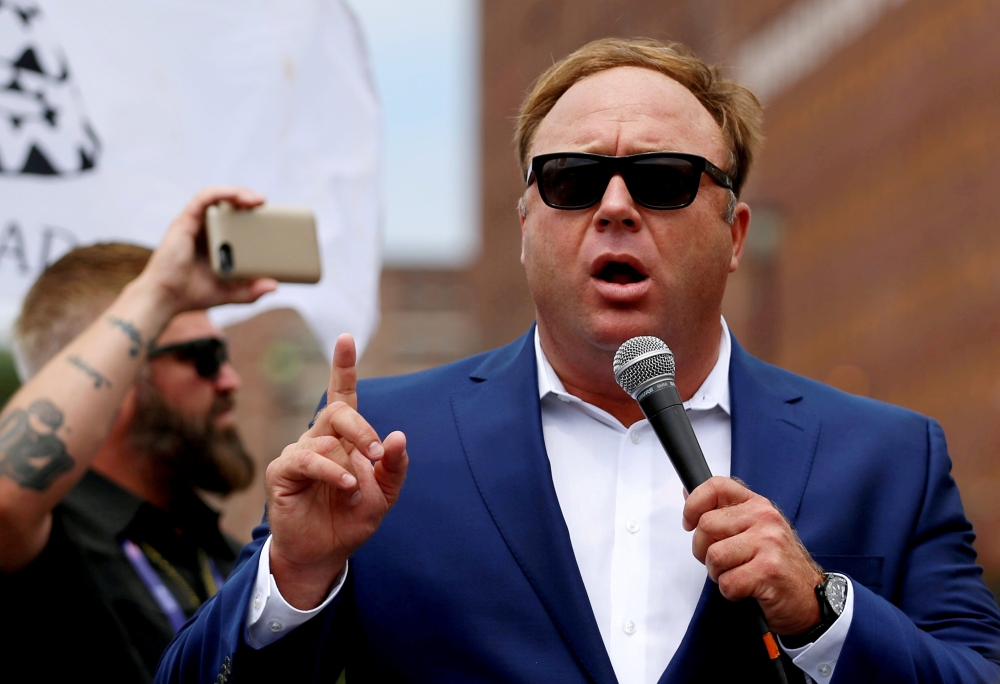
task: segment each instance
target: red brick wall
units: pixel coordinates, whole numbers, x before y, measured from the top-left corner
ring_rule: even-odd
[[[991,574],[1000,573],[1000,361],[1000,225],[995,208],[1000,172],[1000,4],[983,0],[912,0],[898,8],[809,77],[774,100],[767,109],[767,146],[745,196],[751,204],[780,208],[786,230],[778,254],[776,302],[779,324],[772,356],[782,367],[936,417],[946,430],[965,504],[981,537],[977,545]]]

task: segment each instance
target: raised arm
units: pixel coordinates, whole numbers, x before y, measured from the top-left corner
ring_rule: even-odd
[[[119,406],[145,358],[149,345],[176,313],[227,303],[251,302],[277,286],[271,279],[222,283],[216,280],[203,256],[195,249],[207,207],[224,199],[244,208],[262,204],[263,198],[250,190],[235,188],[207,188],[196,195],[173,222],[144,270],[94,323],[51,360],[12,397],[0,415],[0,571],[12,572],[25,566],[39,554],[47,543],[52,521],[52,510],[83,476],[107,436]]]

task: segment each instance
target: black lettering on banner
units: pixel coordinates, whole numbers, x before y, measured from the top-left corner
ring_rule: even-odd
[[[17,223],[11,221],[0,235],[0,268],[2,268],[5,257],[9,254],[16,262],[18,270],[22,275],[27,274],[30,270],[26,252],[24,236],[20,227]]]
[[[78,241],[75,235],[67,229],[54,226],[45,226],[42,236],[42,240],[40,252],[40,269],[44,269],[66,253],[74,248],[78,245]],[[64,243],[63,249],[57,251],[56,242]]]
[[[129,351],[130,356],[136,357],[142,347],[142,339],[141,334],[133,323],[117,317],[109,316],[108,320],[111,325],[120,329],[129,337],[133,344]]]
[[[0,476],[9,477],[21,486],[40,491],[46,490],[59,475],[72,469],[74,462],[65,449],[65,445],[56,434],[64,419],[63,413],[49,399],[36,400],[28,409],[14,409],[0,419]]]
[[[98,371],[87,364],[77,356],[70,356],[67,360],[72,365],[78,368],[90,377],[93,381],[95,389],[99,389],[103,387],[111,388],[111,382]]]

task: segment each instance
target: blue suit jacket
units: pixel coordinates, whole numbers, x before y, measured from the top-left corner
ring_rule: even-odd
[[[350,681],[615,682],[615,675],[591,609],[552,482],[542,435],[532,332],[508,346],[440,368],[409,376],[368,380],[359,384],[359,409],[381,435],[400,428],[407,434],[411,464],[402,495],[372,538],[351,558],[348,582],[338,597],[321,615],[259,652],[246,646],[244,622],[267,524],[260,525],[241,557],[242,565],[177,637],[162,660],[156,682],[211,682],[229,661],[233,681],[333,681],[345,665]],[[734,340],[730,373],[732,420],[732,473],[781,508],[823,568],[849,574],[855,587],[854,619],[834,675],[835,682],[999,682],[1000,614],[975,562],[972,527],[964,516],[941,429],[935,422],[907,410],[852,396],[761,362],[743,351]],[[770,681],[765,653],[741,605],[728,602],[708,580],[687,633],[660,683]]]

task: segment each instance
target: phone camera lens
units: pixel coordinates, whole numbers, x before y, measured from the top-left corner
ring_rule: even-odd
[[[232,249],[228,243],[222,243],[219,248],[219,259],[220,269],[222,273],[231,273],[233,269]]]

